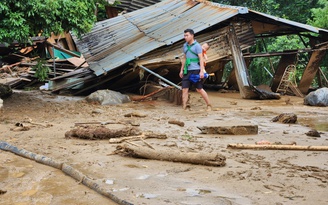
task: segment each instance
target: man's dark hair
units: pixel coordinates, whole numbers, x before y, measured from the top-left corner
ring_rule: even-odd
[[[187,29],[183,31],[185,32],[183,33],[187,33],[188,32],[192,35],[194,35],[194,31],[191,29]]]

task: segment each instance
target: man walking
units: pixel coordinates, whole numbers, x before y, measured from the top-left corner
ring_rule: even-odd
[[[189,79],[191,74],[199,74],[201,79],[204,78],[204,74],[205,70],[204,66],[204,62],[201,45],[194,39],[194,31],[191,29],[186,29],[184,32],[184,38],[186,42],[183,46],[183,49],[185,61],[182,61],[181,69],[179,74],[182,79],[182,98],[183,110],[189,108],[187,105],[188,97],[188,93],[191,82]],[[200,80],[193,84],[195,84],[197,92],[201,94],[207,105],[207,111],[211,110],[212,107],[209,101],[208,96],[206,92],[203,88],[203,82],[204,81]]]

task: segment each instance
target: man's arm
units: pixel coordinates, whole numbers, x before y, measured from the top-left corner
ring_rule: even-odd
[[[179,75],[181,79],[183,77],[183,73],[185,64],[186,55],[184,53],[183,57],[180,58],[181,62],[181,67]]]
[[[205,67],[204,66],[204,61],[202,53],[198,54],[200,66],[200,74],[199,72],[200,78],[204,78]]]

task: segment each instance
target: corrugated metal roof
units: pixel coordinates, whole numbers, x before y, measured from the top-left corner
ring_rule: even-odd
[[[163,0],[120,0],[120,4],[117,5],[117,7],[125,10],[129,12],[136,10],[153,5]]]
[[[236,15],[240,12],[244,12],[248,8],[240,7],[229,7],[214,3],[201,3],[194,1],[182,0],[166,0],[154,5],[120,16],[97,23],[90,33],[83,36],[81,40],[75,39],[77,46],[86,59],[89,64],[91,69],[94,70],[96,75],[100,75],[128,62],[153,50],[164,45],[170,45],[178,41],[183,39],[183,30],[187,28],[192,28],[196,33],[209,27],[232,17]]]
[[[249,10],[250,13],[253,13],[266,18],[274,21],[279,22],[284,24],[289,25],[300,28],[305,29],[305,30],[317,33],[319,32],[319,29],[315,27],[308,25],[304,24],[289,20],[277,17],[267,14],[259,12],[253,10]],[[273,24],[274,24],[274,22],[270,22]]]
[[[229,6],[211,2],[199,0],[166,0],[148,7],[97,23],[94,27],[91,32],[85,35],[79,41],[75,36],[75,41],[77,46],[86,59],[90,66],[97,76],[101,75],[135,59],[155,49],[165,45],[170,45],[183,39],[183,30],[187,28],[192,28],[196,33],[233,17],[239,14],[243,15],[252,13],[269,19],[317,33],[319,30],[311,26],[275,17],[255,11],[249,11],[244,7]]]

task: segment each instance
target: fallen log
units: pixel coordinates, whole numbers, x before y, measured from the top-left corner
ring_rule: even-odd
[[[68,131],[65,134],[65,138],[69,139],[73,137],[74,138],[87,139],[92,140],[103,139],[107,139],[126,136],[132,136],[137,135],[141,133],[140,130],[134,127],[122,126],[118,126],[114,124],[111,124],[114,126],[109,127],[103,126],[105,125],[95,126],[81,126]]]
[[[254,135],[258,134],[258,125],[254,125],[247,123],[239,124],[239,122],[224,122],[224,124],[211,124],[203,126],[199,126],[197,127],[201,132],[203,134],[212,134],[231,135]]]
[[[138,146],[138,147],[135,146],[133,147],[127,144],[120,146],[122,145],[117,146],[115,153],[124,156],[128,156],[132,157],[149,159],[165,161],[169,161],[187,163],[203,165],[210,166],[224,166],[226,160],[225,156],[217,153],[204,153],[182,152],[173,150],[153,149]]]
[[[152,138],[163,139],[167,139],[167,136],[164,134],[148,133],[144,133],[144,134],[136,136],[130,136],[126,137],[114,138],[109,139],[109,143],[121,143],[125,141],[135,141],[145,139]]]
[[[253,149],[272,150],[295,150],[312,151],[328,151],[328,146],[310,146],[292,145],[262,145],[244,144],[228,144],[227,148],[238,149]]]

